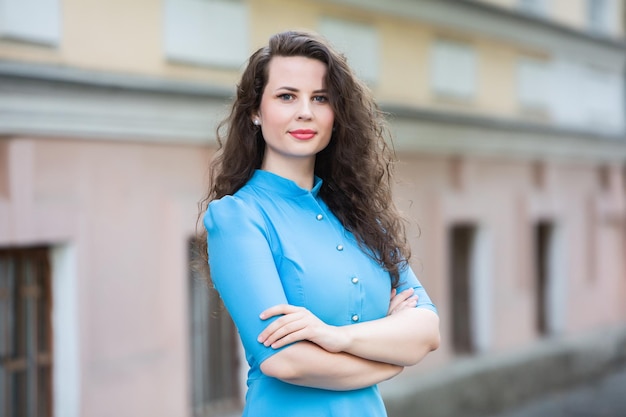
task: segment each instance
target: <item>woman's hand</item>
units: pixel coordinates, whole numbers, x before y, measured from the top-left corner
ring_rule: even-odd
[[[258,342],[276,349],[298,341],[307,340],[312,342],[329,352],[335,353],[343,351],[350,343],[349,335],[345,332],[345,328],[327,325],[304,307],[299,307],[286,304],[281,304],[269,308],[261,313],[260,318],[266,320],[275,316],[282,316],[265,328],[258,337]],[[406,309],[413,308],[417,305],[418,298],[412,287],[398,294],[395,288],[391,291],[389,308],[387,314],[389,316]]]
[[[263,330],[258,338],[259,342],[276,349],[294,342],[305,340],[311,341],[327,351],[334,353],[341,352],[348,343],[347,337],[340,327],[332,326],[326,324],[305,308],[285,304],[281,304],[269,308],[261,313],[260,317],[263,321],[272,317],[282,315]]]
[[[391,292],[389,310],[388,311],[387,316],[397,313],[402,310],[416,307],[418,299],[418,295],[414,295],[414,289],[412,288],[405,290],[398,294],[395,288]]]

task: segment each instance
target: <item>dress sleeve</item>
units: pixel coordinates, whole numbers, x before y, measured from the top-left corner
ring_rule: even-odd
[[[415,292],[414,292],[418,297],[416,308],[426,308],[438,314],[437,310],[426,291],[414,273],[410,266],[406,266],[400,273],[399,285],[397,289],[398,293],[407,289],[413,288]]]
[[[287,302],[270,247],[268,234],[264,219],[259,212],[248,207],[245,202],[236,197],[227,196],[221,199],[211,202],[204,217],[204,224],[208,233],[207,237],[210,272],[212,281],[237,327],[248,357],[259,364],[280,350],[265,346],[257,341],[258,334],[277,317],[262,321],[258,315],[269,307]]]

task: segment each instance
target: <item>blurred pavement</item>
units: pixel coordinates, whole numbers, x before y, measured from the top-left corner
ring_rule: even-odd
[[[582,384],[564,391],[555,393],[533,401],[525,405],[490,417],[626,417],[626,365],[619,369],[596,380]]]

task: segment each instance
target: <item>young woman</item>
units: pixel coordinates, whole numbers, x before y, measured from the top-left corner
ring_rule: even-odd
[[[310,32],[285,32],[274,35],[266,46],[253,53],[243,74],[231,112],[222,127],[226,126],[225,140],[212,166],[212,180],[203,222],[206,227],[211,278],[240,333],[250,367],[244,417],[386,416],[385,409],[376,384],[398,375],[404,367],[416,364],[439,344],[439,323],[435,307],[408,265],[409,254],[403,224],[391,198],[391,153],[385,141],[384,121],[367,88],[353,74],[343,58],[325,40]]]

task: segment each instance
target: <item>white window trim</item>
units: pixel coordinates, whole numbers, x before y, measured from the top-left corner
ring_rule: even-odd
[[[345,54],[349,64],[359,78],[369,84],[375,84],[379,81],[380,75],[380,42],[378,32],[374,26],[333,17],[322,17],[318,24],[318,30],[324,36],[340,51]]]
[[[550,74],[550,70],[548,62],[527,57],[521,57],[517,62],[517,94],[518,102],[523,109],[546,111],[549,110],[550,103],[549,98],[551,93]]]
[[[166,58],[173,61],[196,65],[232,69],[239,69],[248,57],[249,26],[248,21],[248,7],[246,2],[239,0],[164,0],[164,45]]]
[[[467,100],[474,98],[477,92],[478,70],[478,57],[476,52],[471,44],[443,39],[438,39],[432,44],[431,55],[431,87],[435,94],[445,97]],[[452,62],[450,61],[460,60],[460,62]]]
[[[474,335],[473,342],[475,351],[479,353],[487,352],[492,346],[493,289],[492,274],[492,250],[489,235],[484,225],[476,225],[474,231],[471,258],[470,285],[470,303],[472,322],[470,325]]]
[[[586,0],[586,13],[588,30],[593,34],[600,35],[606,35],[610,33],[612,24],[611,18],[616,12],[616,5],[614,1],[610,0],[599,0],[603,2],[604,8],[599,11],[600,15],[597,20],[592,19],[592,5],[598,5],[603,4],[596,1],[598,0]]]
[[[52,313],[54,361],[53,380],[53,392],[54,416],[78,417],[80,413],[81,386],[80,381],[80,354],[78,337],[79,333],[78,284],[76,269],[77,265],[77,258],[75,246],[69,244],[52,247],[51,255],[53,311]]]
[[[556,222],[551,224],[551,231],[548,246],[548,264],[546,294],[546,320],[547,330],[549,334],[559,334],[565,331],[567,315],[567,279],[566,268],[567,264],[566,259],[565,244],[563,226]]]
[[[60,0],[0,0],[0,38],[8,38],[23,41],[55,46],[59,44],[61,40],[61,17]]]

